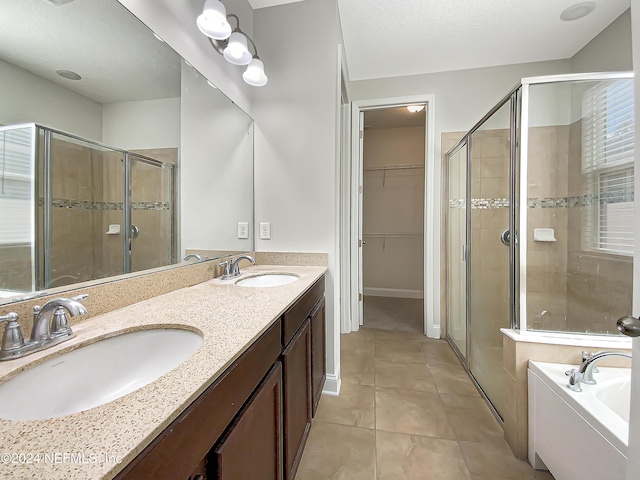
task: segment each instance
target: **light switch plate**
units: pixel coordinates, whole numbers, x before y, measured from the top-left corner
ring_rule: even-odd
[[[261,222],[260,225],[260,239],[262,239],[267,240],[271,238],[270,226],[270,222]]]
[[[248,239],[249,235],[248,228],[248,222],[238,222],[238,238],[241,239]]]

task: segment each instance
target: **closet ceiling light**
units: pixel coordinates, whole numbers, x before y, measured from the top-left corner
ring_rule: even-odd
[[[562,12],[560,16],[561,20],[566,21],[572,21],[577,20],[586,16],[592,12],[596,7],[596,3],[592,1],[588,1],[575,4],[567,8]]]
[[[197,25],[201,32],[208,37],[211,46],[229,62],[235,65],[249,65],[243,74],[243,78],[246,83],[253,86],[264,86],[268,80],[264,70],[264,64],[259,58],[257,48],[252,39],[240,29],[239,18],[233,14],[227,14],[224,5],[218,0],[206,0],[204,5],[203,12],[197,19]],[[232,30],[228,20],[232,18],[236,21],[236,28]],[[249,43],[253,49],[253,55],[249,48]]]
[[[417,113],[423,110],[426,107],[423,105],[408,105],[407,108],[411,113]]]

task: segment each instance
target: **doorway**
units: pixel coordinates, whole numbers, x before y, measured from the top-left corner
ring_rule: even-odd
[[[439,338],[439,275],[435,275],[438,255],[436,247],[439,243],[434,235],[439,209],[436,203],[438,196],[434,157],[434,95],[352,102],[351,211],[351,320],[344,333],[364,327],[417,331],[433,338]],[[423,107],[414,112],[407,110],[408,105]]]
[[[423,300],[424,270],[424,174],[426,111],[424,103],[411,105],[368,110],[364,112],[363,147],[362,153],[363,163],[362,234],[363,327],[423,333],[424,304]]]

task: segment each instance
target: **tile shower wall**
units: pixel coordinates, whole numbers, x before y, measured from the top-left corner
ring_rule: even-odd
[[[530,129],[528,180],[529,193],[527,271],[527,326],[532,330],[565,331],[583,333],[617,333],[614,322],[621,316],[630,314],[632,297],[632,257],[592,251],[583,245],[583,219],[591,207],[590,194],[582,170],[582,140],[581,121],[564,126],[535,127]],[[538,242],[533,240],[534,228],[554,228],[556,242]]]
[[[544,126],[529,128],[528,173],[528,218],[527,239],[527,324],[529,329],[566,331],[567,327],[567,263],[568,213],[566,200],[568,192],[569,126]],[[543,242],[533,241],[534,228],[553,228],[557,242]]]

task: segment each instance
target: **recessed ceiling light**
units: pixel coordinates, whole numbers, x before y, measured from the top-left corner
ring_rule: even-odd
[[[72,80],[80,80],[82,77],[78,74],[75,72],[67,70],[57,70],[56,73],[60,76],[67,79]]]
[[[566,21],[572,21],[577,20],[586,16],[592,12],[596,7],[596,3],[591,1],[574,4],[567,8],[562,12],[560,16],[561,20]]]
[[[60,6],[71,2],[75,0],[44,0],[45,2],[50,4],[54,6]]]
[[[410,112],[415,113],[417,113],[423,110],[426,107],[423,105],[408,105],[407,108]]]

